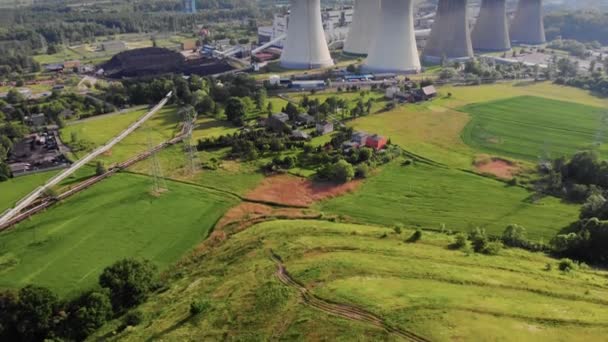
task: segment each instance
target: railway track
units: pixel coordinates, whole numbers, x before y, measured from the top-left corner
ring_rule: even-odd
[[[181,132],[177,136],[131,158],[114,166],[101,175],[92,177],[82,182],[53,198],[48,197],[39,199],[6,222],[0,225],[0,232],[10,229],[16,224],[44,210],[58,202],[74,195],[96,184],[120,171],[148,158],[153,154],[169,146],[174,145],[182,141],[193,125],[189,125],[185,125]]]
[[[417,342],[429,342],[431,341],[413,332],[393,327],[387,324],[381,317],[362,309],[349,305],[333,303],[319,298],[310,293],[307,289],[291,277],[281,260],[276,254],[272,253],[272,260],[276,263],[277,267],[276,276],[283,284],[297,290],[306,304],[316,309],[324,312],[328,314],[355,321],[366,323],[386,331],[391,334],[408,341]]]

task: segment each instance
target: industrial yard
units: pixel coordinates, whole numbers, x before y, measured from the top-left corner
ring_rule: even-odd
[[[608,331],[605,317],[607,205],[608,59],[604,41],[579,41],[554,27],[568,7],[541,0],[420,1],[406,0],[355,0],[344,3],[308,0],[211,3],[197,0],[91,4],[90,10],[77,0],[67,0],[66,5],[27,3],[7,7],[26,18],[14,26],[43,33],[46,46],[11,50],[24,56],[19,66],[0,60],[0,340],[130,341],[153,340],[357,340],[452,341],[456,340],[555,341],[601,340]],[[43,14],[59,33],[65,25],[77,33],[91,23],[97,32],[59,43],[24,13],[39,20]],[[10,45],[0,33],[0,52]]]

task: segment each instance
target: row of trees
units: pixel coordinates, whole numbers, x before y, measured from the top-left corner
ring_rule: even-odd
[[[109,320],[123,314],[129,309],[145,301],[150,292],[157,288],[159,283],[156,279],[156,267],[147,261],[139,261],[132,259],[126,259],[117,262],[103,271],[99,278],[99,289],[88,291],[68,301],[61,300],[51,291],[45,288],[31,285],[23,288],[17,292],[9,291],[0,292],[0,340],[7,341],[34,341],[55,340],[82,341]]]

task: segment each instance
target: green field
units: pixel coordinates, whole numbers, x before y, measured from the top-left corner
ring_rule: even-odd
[[[413,231],[407,230],[398,236],[391,229],[316,221],[275,221],[260,224],[234,236],[224,244],[207,252],[200,260],[175,272],[181,275],[167,291],[152,298],[139,308],[147,318],[144,323],[113,336],[112,332],[121,323],[113,322],[100,330],[93,339],[103,337],[112,341],[173,340],[327,340],[351,341],[360,340],[399,340],[385,331],[366,324],[335,317],[308,306],[299,298],[297,291],[280,283],[275,276],[277,267],[270,257],[271,251],[280,256],[292,277],[308,288],[311,293],[330,302],[354,305],[374,313],[393,326],[414,332],[433,341],[527,341],[531,340],[574,341],[603,340],[608,332],[608,291],[605,286],[607,273],[603,271],[578,270],[566,275],[556,270],[556,260],[520,250],[504,250],[497,256],[470,255],[447,248],[454,238],[444,235],[424,232],[421,242],[414,244],[403,242]],[[189,313],[190,302],[206,300],[210,307],[202,314],[193,317]],[[547,263],[554,265],[552,272],[544,270]]]
[[[164,141],[171,139],[178,132],[180,120],[175,106],[166,106],[130,135],[105,154],[98,158],[107,164],[120,162],[124,161],[146,150],[151,146],[155,146]],[[147,112],[147,109],[138,109],[134,111],[101,117],[76,123],[65,127],[61,132],[62,139],[69,144],[71,140],[72,132],[75,132],[78,138],[91,143],[91,147],[97,147],[103,145],[121,132]]]
[[[151,196],[152,180],[148,177],[126,174],[119,174],[18,225],[13,230],[0,234],[0,287],[16,288],[31,284],[46,286],[65,296],[94,285],[101,270],[115,261],[127,257],[137,257],[150,259],[162,269],[174,263],[193,247],[206,238],[210,230],[226,209],[237,202],[233,198],[193,186],[168,181],[169,191],[159,196]]]
[[[0,182],[0,213],[9,208],[13,207],[16,202],[39,186],[41,186],[45,181],[53,176],[58,171],[51,171],[10,179],[5,182]]]
[[[608,110],[600,108],[530,96],[526,96],[465,106],[461,110],[471,114],[472,119],[462,133],[462,139],[471,146],[484,152],[534,161],[540,158],[551,157],[570,156],[578,151],[591,149],[598,150],[605,153],[608,149],[605,145],[608,140]]]
[[[422,164],[406,167],[396,163],[392,163],[382,169],[379,173],[366,180],[356,192],[321,203],[318,207],[325,212],[345,215],[362,222],[386,225],[404,224],[406,226],[419,226],[424,228],[439,229],[443,223],[450,230],[467,232],[476,227],[484,227],[490,234],[500,235],[509,224],[517,224],[525,226],[528,230],[528,235],[533,239],[551,239],[558,231],[578,218],[578,206],[562,204],[557,198],[545,198],[536,203],[531,203],[532,193],[520,187],[510,187],[502,182],[461,171],[429,166]]]

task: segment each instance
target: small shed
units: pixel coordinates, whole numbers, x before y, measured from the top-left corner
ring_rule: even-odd
[[[323,122],[317,123],[316,128],[317,133],[320,135],[325,135],[333,132],[334,131],[334,127],[333,123],[327,121]]]

